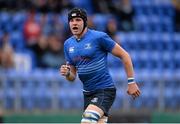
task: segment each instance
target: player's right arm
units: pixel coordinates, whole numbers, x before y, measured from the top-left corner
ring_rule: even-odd
[[[61,65],[60,71],[61,75],[66,77],[66,79],[70,81],[74,81],[76,77],[76,68],[74,66],[70,65]]]

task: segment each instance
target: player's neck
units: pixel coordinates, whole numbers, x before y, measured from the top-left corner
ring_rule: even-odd
[[[87,29],[88,31],[87,26],[82,33],[78,35],[75,35],[76,39],[81,39],[87,31]]]

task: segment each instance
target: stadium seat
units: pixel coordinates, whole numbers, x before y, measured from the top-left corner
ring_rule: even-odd
[[[174,108],[176,109],[180,107],[179,103],[180,101],[180,90],[179,92],[180,88],[180,85],[177,85],[179,86],[175,88],[177,89],[174,90],[174,99],[176,107]],[[178,83],[179,84],[179,82],[175,82]]]
[[[149,60],[151,64],[151,68],[153,69],[157,69],[161,70],[163,67],[162,63],[159,63],[159,60],[162,60],[162,56],[161,56],[160,52],[156,51],[154,51],[150,52],[151,56],[149,58]]]
[[[133,23],[135,27],[136,32],[137,31],[144,32],[150,32],[151,30],[149,24],[149,22],[146,16],[142,15],[138,15],[134,17]]]
[[[71,109],[70,95],[69,90],[68,88],[61,88],[60,90],[59,88],[58,95],[58,107],[61,108],[67,109]]]
[[[163,34],[159,32],[155,32],[157,33],[152,33],[149,41],[149,45],[148,43],[150,51],[162,51],[164,48],[162,38],[160,36]]]
[[[179,51],[180,49],[180,33],[177,33],[177,32],[173,34],[172,43],[174,44],[175,50],[175,51]]]
[[[10,42],[12,45],[15,51],[22,51],[25,47],[25,41],[24,41],[22,32],[18,31],[13,31],[12,33],[11,31],[10,38]]]
[[[172,18],[166,16],[164,17],[163,18],[162,22],[163,30],[166,32],[170,32],[170,33],[174,31],[173,20]]]
[[[111,68],[122,68],[122,64],[121,60],[117,57],[113,56],[112,54],[108,54],[108,66]]]
[[[123,107],[123,103],[124,105],[123,101],[124,103],[125,91],[124,92],[123,87],[119,87],[116,92],[117,94],[116,93],[116,98],[113,105],[112,104],[112,108],[116,109],[119,108],[117,109],[122,109]]]
[[[93,8],[91,2],[91,0],[87,0],[83,1],[79,0],[71,0],[74,5],[78,7],[85,8],[86,8],[88,14],[91,14],[93,12]]]
[[[177,96],[176,95],[178,91],[177,87],[176,82],[172,82],[170,78],[165,80],[164,94],[165,104],[165,108],[172,109],[174,110],[175,109],[178,107],[178,99],[176,98]]]
[[[82,89],[72,87],[70,88],[69,88],[71,92],[69,94],[69,101],[71,105],[71,108],[75,108],[82,109],[84,104],[83,103],[83,98]]]
[[[4,91],[3,95],[4,93],[4,107],[9,110],[10,109],[11,110],[15,109],[15,106],[16,102],[15,104],[16,98],[16,92],[15,88],[5,88]]]
[[[135,50],[141,50],[139,51],[144,50],[149,50],[151,46],[150,39],[151,41],[150,37],[151,38],[149,34],[149,33],[148,33],[141,32],[137,33],[137,44],[138,48]]]
[[[22,33],[23,30],[23,26],[25,21],[27,17],[27,14],[24,12],[17,12],[13,14],[12,17],[12,22],[13,30],[21,31]]]
[[[129,54],[130,55],[133,62],[133,65],[135,69],[140,69],[141,67],[140,63],[138,63],[139,61],[138,51],[130,51]]]
[[[29,86],[23,86],[25,87],[21,87],[20,93],[21,103],[21,108],[27,110],[33,110],[35,107],[35,94],[34,93],[35,87]],[[28,83],[27,81],[23,83]],[[32,83],[32,82],[28,82],[30,83]]]
[[[180,55],[180,51],[176,51],[174,54],[174,59],[175,67],[176,69],[180,69],[180,62],[179,64],[180,60],[180,56],[178,55]]]
[[[95,14],[93,18],[93,22],[96,27],[96,29],[101,31],[105,31],[107,22],[108,20],[108,15],[100,14]]]
[[[154,88],[150,87],[152,88],[147,87],[145,88],[144,89],[142,92],[144,91],[146,94],[147,92],[147,94],[143,96],[142,94],[143,99],[142,97],[142,99],[144,102],[143,106],[144,104],[144,106],[150,108],[148,109],[153,109],[158,107],[158,88],[156,87],[152,87]]]
[[[35,106],[40,109],[50,109],[52,106],[52,94],[53,92],[51,91],[51,87],[48,87],[46,83],[48,82],[43,81],[41,82],[37,82],[38,84],[36,87],[34,93],[35,91]]]
[[[162,62],[163,66],[163,68],[167,69],[172,70],[176,68],[175,65],[174,61],[172,60],[174,60],[173,55],[173,53],[171,52],[165,51],[167,52],[163,52],[162,57],[163,64]]]
[[[12,22],[11,18],[12,18],[10,13],[3,11],[1,12],[0,13],[0,18],[1,16],[0,21],[0,29],[4,31],[5,32],[11,32],[12,30]]]

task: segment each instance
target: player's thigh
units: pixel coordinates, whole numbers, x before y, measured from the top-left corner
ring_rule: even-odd
[[[92,106],[93,105],[94,105],[102,110],[103,110],[103,111],[106,117],[107,115],[108,117],[108,112],[114,101],[116,94],[116,89],[112,88],[108,88],[110,89],[105,89],[99,90],[95,93],[92,94],[84,93],[84,110],[91,108],[92,108]],[[91,105],[90,107],[89,105],[90,105]]]
[[[89,104],[85,111],[87,111],[91,110],[96,112],[99,113],[99,114],[101,118],[104,114],[103,110],[95,105],[91,104]]]

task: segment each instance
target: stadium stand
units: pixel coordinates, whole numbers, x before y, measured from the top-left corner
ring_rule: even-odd
[[[136,77],[142,91],[142,95],[135,101],[131,100],[126,94],[125,88],[127,84],[126,77],[124,73],[122,65],[118,59],[109,54],[109,69],[112,75],[114,81],[117,87],[117,97],[112,109],[124,109],[128,108],[137,109],[144,109],[151,110],[161,108],[169,110],[169,109],[178,110],[180,107],[180,87],[179,83],[180,79],[180,32],[176,32],[174,29],[174,24],[173,19],[175,14],[173,5],[171,0],[131,0],[131,2],[135,12],[133,19],[134,30],[127,32],[122,31],[119,29],[116,35],[121,39],[120,43],[131,55],[135,69]],[[7,110],[19,111],[23,110],[30,111],[38,109],[41,110],[47,109],[54,110],[58,108],[63,109],[82,109],[83,105],[83,100],[81,91],[82,87],[78,78],[74,83],[70,83],[60,76],[57,68],[41,68],[37,67],[35,58],[36,53],[27,47],[23,32],[24,24],[28,16],[29,11],[24,11],[14,10],[13,12],[2,10],[0,12],[0,40],[6,32],[10,35],[9,43],[13,48],[15,54],[21,53],[26,54],[31,62],[23,65],[25,69],[20,70],[16,68],[6,69],[8,68],[1,67],[0,74],[0,98],[3,108]],[[46,26],[46,31],[51,28],[52,22],[53,20],[58,24],[64,23],[64,25],[60,25],[60,29],[56,29],[57,32],[49,31],[51,32],[44,32],[44,35],[50,35],[56,33],[61,33],[62,29],[66,35],[62,34],[63,40],[69,36],[66,28],[67,28],[65,13],[67,10],[66,8],[59,13],[49,12],[45,17],[46,13],[35,12],[35,20],[41,25]],[[93,6],[90,4],[91,0],[70,0],[73,5],[86,8],[89,14],[94,16],[93,21],[95,26],[98,30],[105,31],[106,26],[109,14],[93,13]],[[3,39],[0,42],[1,49],[3,46]],[[31,68],[26,68],[27,66]]]

